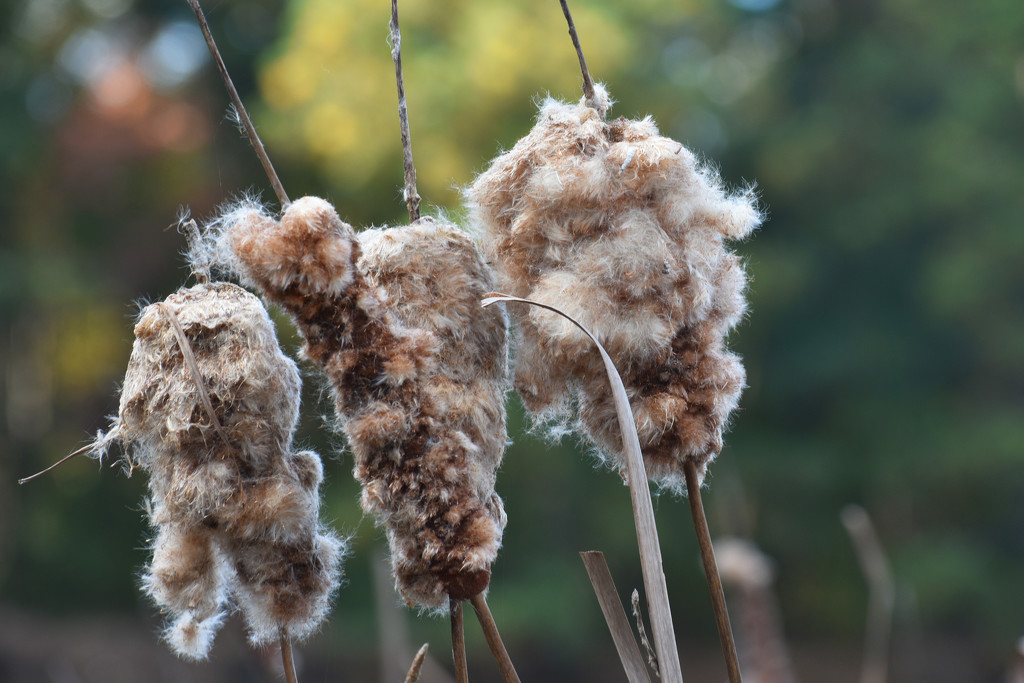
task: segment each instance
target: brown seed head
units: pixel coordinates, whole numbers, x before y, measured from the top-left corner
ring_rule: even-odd
[[[467,193],[473,223],[481,229],[487,256],[495,265],[499,289],[513,295],[555,304],[595,333],[616,363],[630,395],[650,477],[673,488],[682,487],[682,461],[691,457],[702,470],[722,447],[722,427],[735,407],[745,378],[739,358],[725,349],[724,338],[745,312],[745,275],[738,258],[725,247],[725,240],[746,237],[761,221],[752,194],[728,195],[718,177],[681,144],[659,135],[652,119],[608,121],[586,104],[569,105],[549,100],[542,107],[535,128],[480,176]],[[581,429],[605,452],[617,454],[619,441],[613,404],[603,385],[600,359],[580,331],[563,319],[537,308],[517,308],[511,313],[517,325],[515,385],[530,412],[558,419],[565,416],[571,394],[579,399]]]
[[[123,388],[116,430],[131,458],[150,473],[150,518],[157,530],[152,559],[144,574],[145,591],[173,617],[165,637],[178,653],[193,659],[205,658],[231,598],[240,605],[255,644],[275,639],[281,627],[298,639],[312,633],[326,616],[329,598],[338,583],[343,543],[320,526],[318,487],[322,479],[321,459],[313,452],[291,452],[291,442],[298,415],[300,384],[297,366],[280,351],[270,318],[257,298],[233,284],[213,283],[180,290],[161,303],[145,307],[136,326],[136,339]]]
[[[224,258],[241,276],[291,313],[306,340],[305,355],[322,366],[334,385],[337,412],[356,459],[355,474],[363,485],[362,506],[385,525],[398,589],[408,603],[443,609],[450,594],[484,590],[506,520],[493,484],[505,441],[505,320],[501,312],[480,309],[479,298],[491,288],[490,273],[470,240],[454,228],[426,218],[403,229],[368,230],[357,237],[326,202],[316,198],[301,198],[286,209],[279,222],[255,207],[228,213],[219,224],[229,252]]]

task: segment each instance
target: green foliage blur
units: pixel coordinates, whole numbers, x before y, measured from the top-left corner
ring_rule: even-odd
[[[848,502],[865,506],[889,555],[898,590],[892,666],[907,680],[919,680],[935,643],[952,643],[975,680],[998,680],[1024,627],[1024,14],[1019,0],[938,3],[921,0],[575,0],[573,9],[591,71],[617,99],[611,116],[653,115],[662,130],[715,163],[731,186],[756,181],[768,221],[750,241],[736,246],[751,272],[751,313],[730,342],[745,358],[749,385],[705,495],[713,535],[750,537],[775,561],[777,601],[793,648],[837,643],[854,654],[860,648],[868,590],[838,513]],[[24,0],[0,6],[0,528],[0,616],[29,613],[54,617],[132,613],[159,622],[135,588],[148,536],[142,513],[143,478],[80,459],[24,487],[14,483],[81,445],[117,408],[117,385],[129,356],[136,302],[161,299],[188,279],[176,220],[185,207],[200,219],[242,192],[273,196],[248,144],[224,115],[227,100],[185,2],[158,0]],[[381,0],[220,0],[204,7],[227,62],[291,196],[325,195],[353,225],[394,224],[403,220],[401,151],[387,27],[389,4]],[[459,188],[529,130],[539,97],[580,98],[578,65],[555,0],[402,0],[403,55],[415,158],[427,211],[460,216]],[[627,490],[570,439],[554,445],[532,434],[512,398],[510,447],[498,482],[510,519],[489,599],[511,649],[534,653],[548,670],[570,672],[595,649],[610,645],[577,551],[603,549],[623,594],[641,584]],[[329,392],[309,365],[301,442],[326,456],[325,513],[337,529],[354,535],[347,577],[323,640],[351,654],[377,647],[371,566],[383,534],[361,515],[342,438],[331,430]],[[683,648],[718,648],[686,503],[665,494],[656,500],[668,579]],[[410,627],[443,653],[447,624],[425,618]],[[277,316],[283,342],[294,353],[300,343],[287,320]]]

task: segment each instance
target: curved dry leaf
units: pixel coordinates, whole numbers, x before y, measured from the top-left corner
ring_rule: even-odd
[[[570,321],[590,338],[600,353],[611,387],[621,434],[627,469],[627,476],[632,502],[645,587],[648,598],[648,606],[658,659],[661,664],[663,680],[667,682],[683,681],[675,637],[654,514],[641,448],[630,404],[621,378],[610,357],[601,344],[586,327],[554,306],[545,303],[498,293],[489,293],[481,300],[484,307],[500,302],[524,303],[551,311]]]

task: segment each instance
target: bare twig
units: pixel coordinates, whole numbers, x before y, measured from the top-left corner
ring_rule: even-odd
[[[713,548],[700,494],[700,484],[695,464],[690,458],[684,461],[684,472],[687,485],[688,498],[715,616],[716,623],[725,660],[730,683],[740,683],[741,679],[737,653],[721,581],[717,567]]]
[[[626,470],[638,539],[641,564],[655,644],[663,680],[669,683],[682,682],[682,675],[672,618],[652,502],[638,436],[628,397],[621,379],[610,357],[595,337],[580,323],[552,305],[497,293],[488,293],[483,300],[484,307],[499,302],[513,302],[526,303],[546,309],[565,317],[589,337],[600,353],[612,390],[626,461]]]
[[[866,627],[864,659],[860,683],[884,683],[887,679],[889,644],[890,640],[895,589],[886,557],[867,512],[859,505],[849,505],[841,512],[841,520],[852,540],[862,569],[869,586],[869,603]]]
[[[482,593],[471,598],[471,602],[488,645],[498,665],[502,676],[505,683],[521,683],[518,675],[510,659],[487,603]]]
[[[290,639],[287,634],[286,630],[282,628],[280,631],[280,645],[283,667],[286,683],[297,683],[297,678],[294,661],[292,646]]]
[[[392,48],[392,56],[395,68],[398,97],[398,107],[401,129],[401,139],[403,150],[404,179],[405,183],[403,196],[407,206],[410,218],[410,222],[415,223],[420,217],[419,206],[421,199],[416,188],[416,171],[413,160],[411,142],[407,104],[405,91],[401,57],[401,37],[398,14],[397,0],[391,0],[391,16],[390,25]]]
[[[583,91],[588,104],[594,105],[596,103],[594,85],[581,47],[575,25],[566,0],[559,0],[568,25],[568,30],[579,60],[583,81]]]
[[[629,623],[618,596],[603,553],[596,551],[589,551],[580,553],[612,637],[616,649],[625,672],[630,683],[649,683],[650,681],[645,663],[632,632]]]
[[[283,207],[289,203],[289,199],[249,116],[234,85],[199,4],[198,0],[187,0],[194,13],[236,112],[247,133],[249,139],[280,202]]]
[[[449,604],[453,656],[456,680],[457,683],[468,683],[468,672],[463,621],[463,606],[461,601],[450,597]]]
[[[17,480],[20,486],[39,477],[53,470],[76,456],[86,453],[93,449],[95,445],[93,442],[74,451],[55,463],[45,469],[30,476]]]
[[[429,643],[424,643],[418,651],[414,658],[407,675],[405,679],[405,683],[417,683],[422,668],[425,661],[429,646]]]
[[[641,611],[639,593],[637,589],[634,589],[631,595],[631,607],[635,620],[637,631],[641,644],[646,652],[648,664],[654,672],[656,676],[660,678],[660,672],[656,654],[651,645],[647,635]]]
[[[156,304],[157,308],[167,316],[172,326],[172,330],[182,353],[184,361],[196,387],[201,401],[210,416],[212,426],[226,445],[230,448],[231,444],[217,417],[202,376],[188,340],[173,310],[164,301]]]

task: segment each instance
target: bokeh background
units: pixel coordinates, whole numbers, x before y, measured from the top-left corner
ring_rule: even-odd
[[[848,504],[862,505],[873,519],[896,581],[891,681],[1007,681],[1024,623],[1024,9],[1019,0],[978,0],[970,4],[908,0],[578,0],[572,6],[591,69],[617,99],[612,115],[654,115],[662,131],[700,152],[734,187],[755,180],[769,220],[739,251],[751,275],[751,313],[730,342],[745,358],[750,385],[704,496],[714,536],[747,538],[774,562],[773,597],[795,674],[802,681],[858,681],[869,591],[839,513]],[[186,207],[201,218],[244,191],[274,197],[247,143],[224,115],[227,100],[186,3],[175,0],[23,0],[0,5],[0,666],[0,681],[274,681],[274,653],[249,651],[235,621],[220,635],[209,664],[177,662],[158,641],[160,615],[136,590],[149,533],[141,513],[145,479],[82,458],[23,488],[15,483],[84,443],[115,410],[139,301],[161,299],[187,280],[176,216]],[[210,0],[204,9],[290,195],[325,195],[355,225],[379,225],[403,221],[401,154],[385,0]],[[524,681],[623,680],[577,551],[603,549],[624,598],[641,583],[627,490],[569,438],[556,445],[529,434],[516,399],[510,399],[512,439],[498,482],[510,519],[489,600]],[[578,67],[555,0],[402,0],[404,62],[420,190],[431,210],[459,217],[460,188],[530,128],[539,96],[579,99]],[[448,622],[401,611],[380,571],[383,536],[360,512],[343,441],[324,425],[331,410],[322,381],[309,366],[301,442],[326,456],[325,514],[337,530],[353,535],[351,556],[329,625],[300,651],[300,680],[400,681],[416,645],[429,640],[435,658],[448,667]],[[725,679],[686,502],[661,494],[656,505],[686,680]],[[482,640],[467,619],[472,679],[498,680]],[[283,342],[291,352],[300,344],[287,321],[277,316]],[[740,638],[743,594],[730,592]]]

